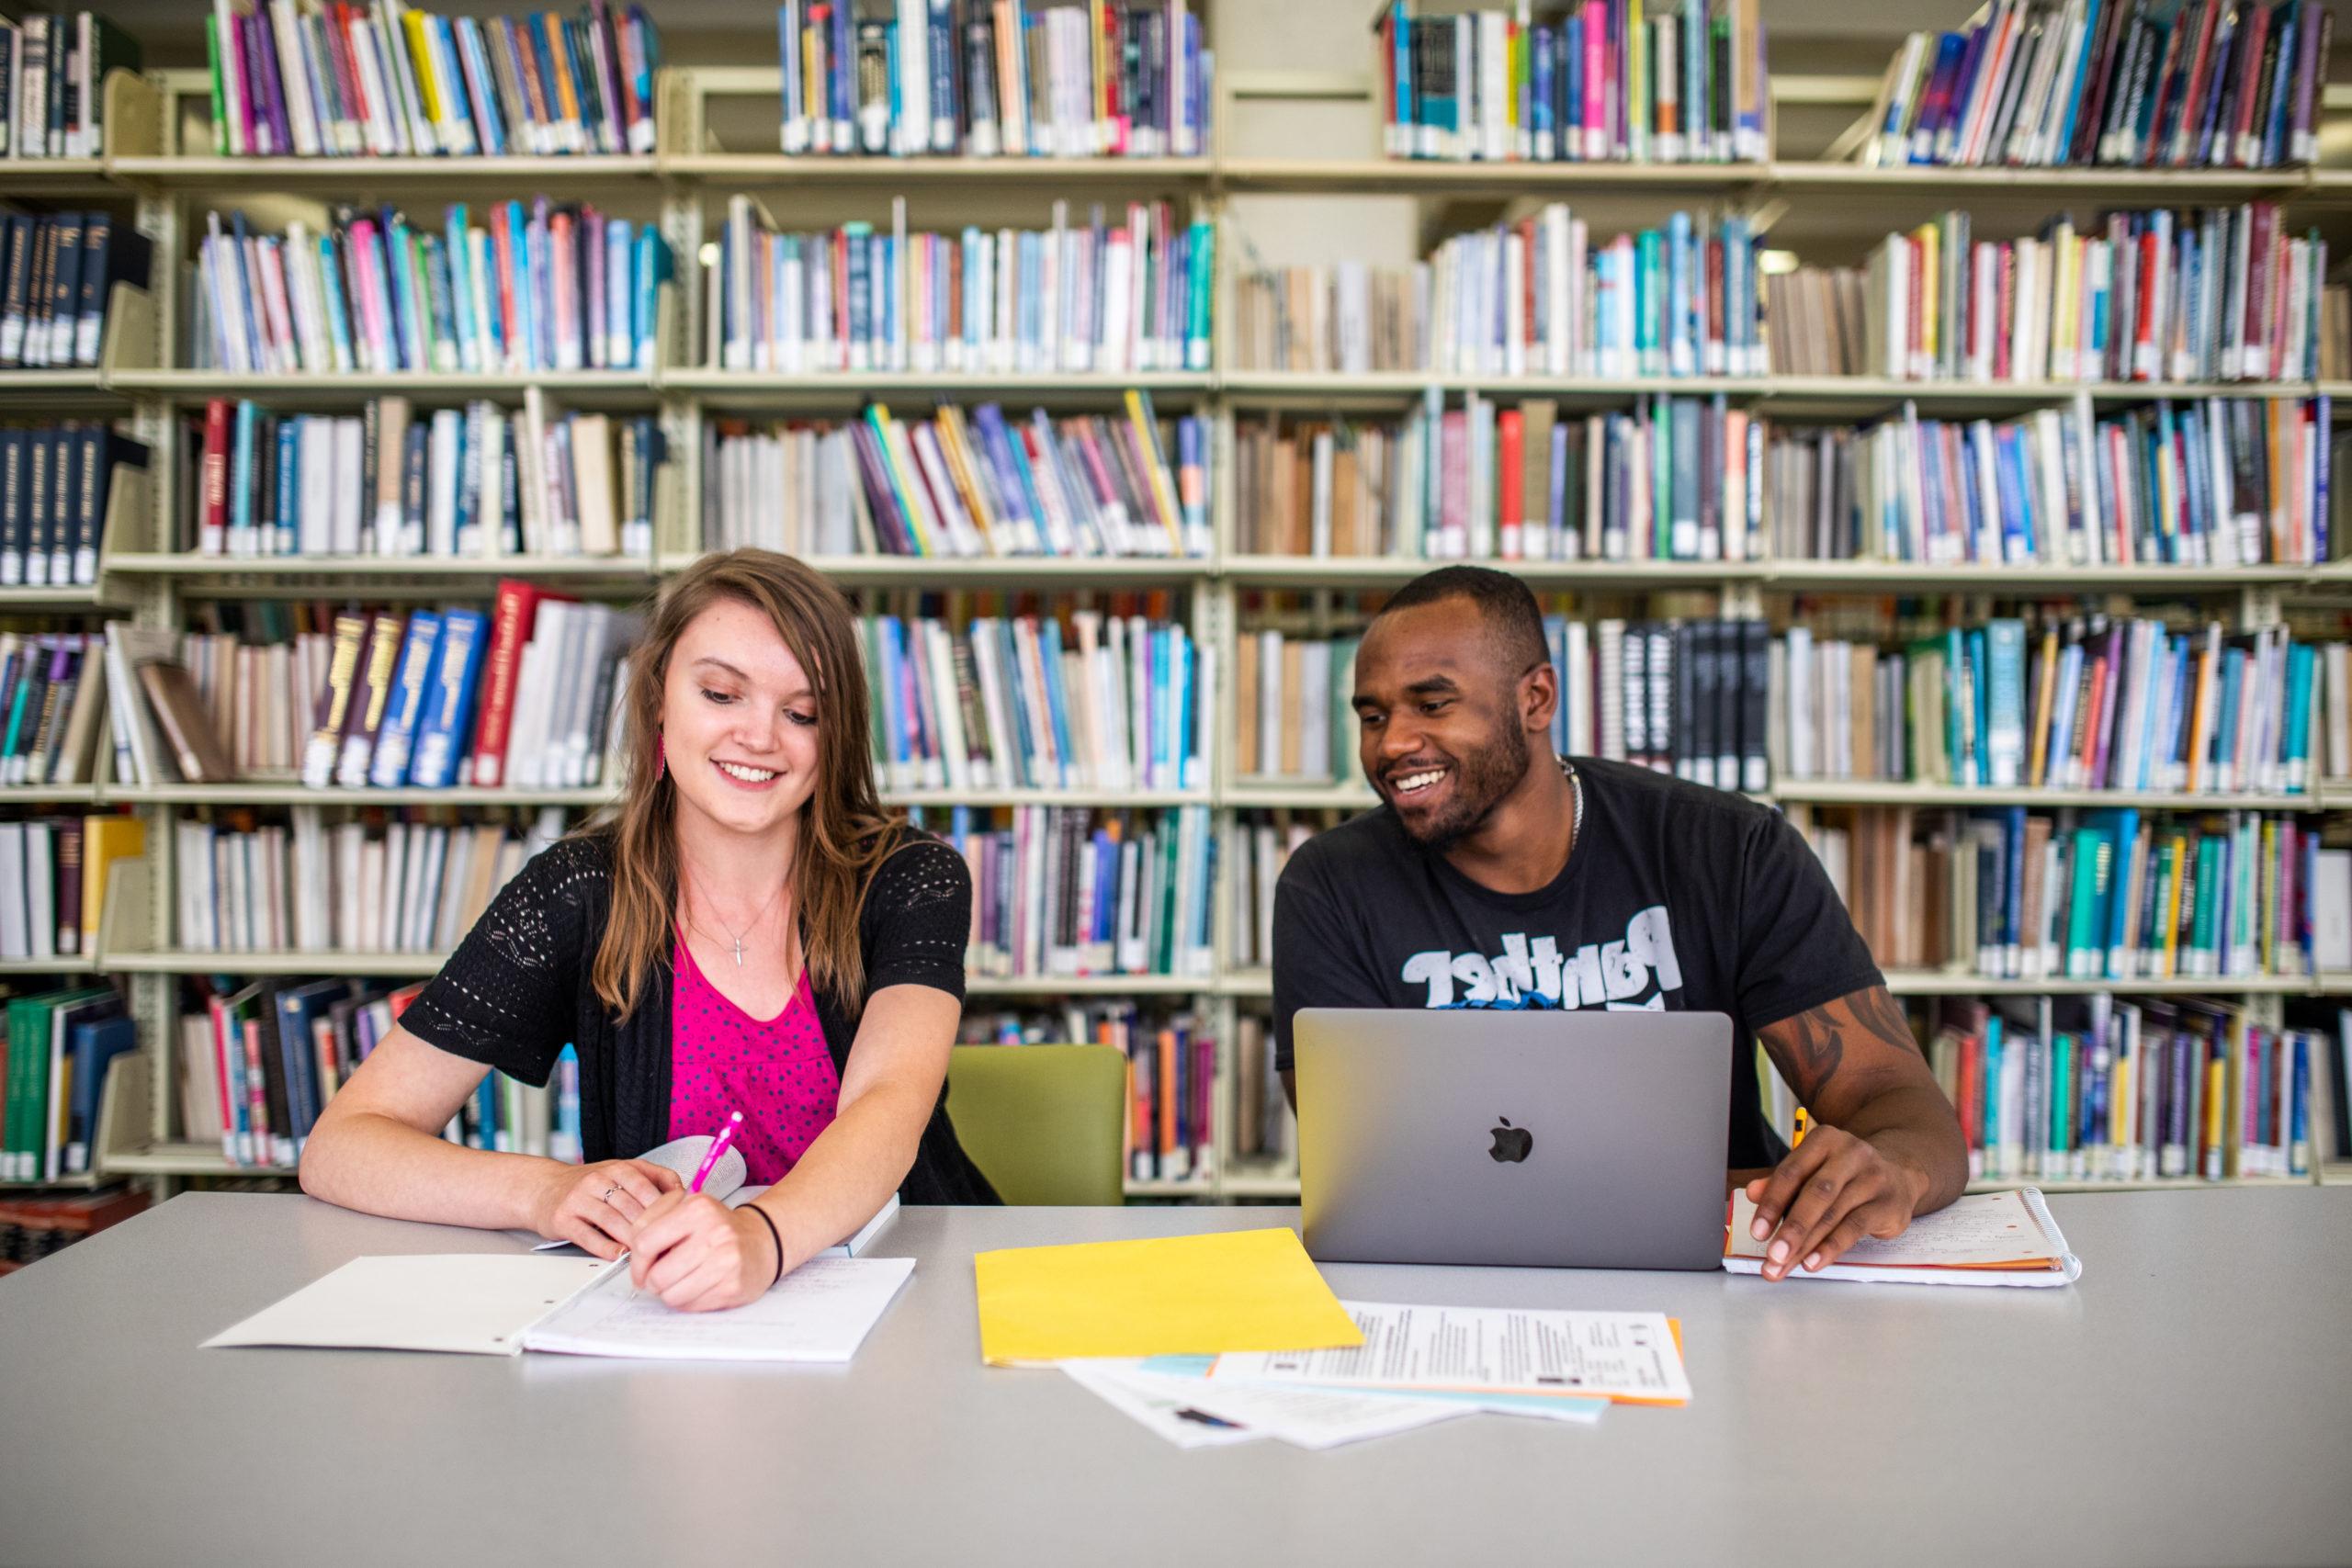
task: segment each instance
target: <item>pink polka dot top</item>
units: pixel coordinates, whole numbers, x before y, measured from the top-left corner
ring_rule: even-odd
[[[733,1145],[745,1159],[748,1184],[774,1183],[786,1173],[838,1112],[839,1077],[826,1045],[806,969],[791,999],[776,1017],[763,1021],[752,1019],[709,982],[681,939],[673,954],[673,1057],[669,1137],[714,1134],[732,1110],[741,1110],[745,1119]]]

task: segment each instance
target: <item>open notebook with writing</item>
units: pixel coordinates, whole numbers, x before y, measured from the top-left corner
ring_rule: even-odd
[[[1833,1280],[1867,1282],[2013,1287],[2066,1286],[2081,1275],[2081,1262],[2070,1252],[2039,1190],[2027,1188],[1964,1196],[1941,1211],[1917,1217],[1901,1236],[1889,1240],[1865,1237],[1837,1261],[1817,1271],[1793,1269],[1787,1280]],[[1756,1206],[1742,1190],[1734,1193],[1723,1268],[1736,1273],[1760,1274],[1770,1238],[1758,1242],[1750,1235]]]

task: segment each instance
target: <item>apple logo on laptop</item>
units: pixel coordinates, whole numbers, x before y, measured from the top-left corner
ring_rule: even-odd
[[[1494,1141],[1489,1152],[1490,1157],[1498,1163],[1514,1163],[1526,1161],[1532,1152],[1532,1134],[1523,1129],[1513,1127],[1507,1118],[1500,1118],[1500,1125],[1489,1130]]]

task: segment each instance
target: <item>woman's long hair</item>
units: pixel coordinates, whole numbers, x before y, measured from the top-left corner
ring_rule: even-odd
[[[872,765],[868,688],[851,606],[829,580],[797,558],[767,550],[744,548],[703,558],[664,587],[628,666],[625,716],[628,772],[620,799],[601,831],[612,839],[614,874],[610,915],[594,959],[592,981],[600,998],[624,1019],[632,1011],[655,964],[669,957],[680,890],[675,784],[657,764],[668,661],[686,626],[713,604],[734,599],[763,613],[808,675],[818,695],[817,784],[801,814],[793,882],[811,985],[856,1010],[865,991],[857,916],[869,877],[891,848],[899,816],[881,805]]]

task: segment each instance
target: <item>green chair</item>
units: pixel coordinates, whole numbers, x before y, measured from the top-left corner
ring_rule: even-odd
[[[1114,1046],[1083,1043],[955,1046],[948,1072],[947,1111],[961,1144],[1008,1205],[1115,1205],[1123,1202],[1123,1140],[1127,1070],[1125,1055]]]

